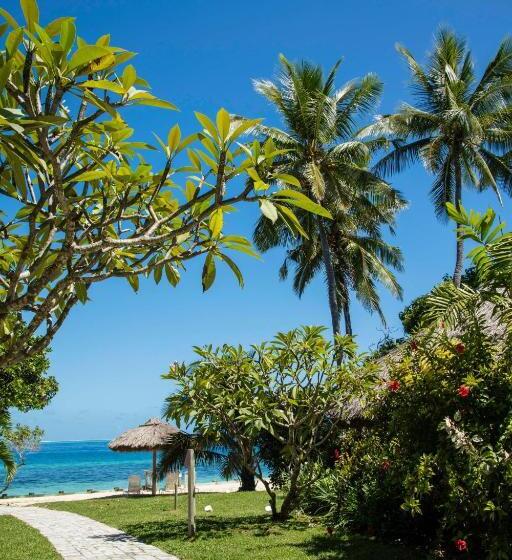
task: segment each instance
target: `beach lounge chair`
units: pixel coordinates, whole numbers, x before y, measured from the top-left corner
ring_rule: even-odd
[[[133,475],[128,478],[128,488],[127,493],[128,495],[133,494],[140,494],[141,492],[141,481],[140,476],[136,475]]]

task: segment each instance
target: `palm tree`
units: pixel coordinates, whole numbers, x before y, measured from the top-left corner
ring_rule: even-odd
[[[387,287],[395,297],[402,298],[402,290],[395,276],[388,267],[401,271],[403,267],[401,250],[387,243],[382,239],[381,228],[383,222],[392,226],[393,213],[388,210],[373,217],[367,207],[334,213],[332,222],[327,225],[327,234],[336,285],[336,295],[338,308],[343,316],[346,334],[353,335],[350,307],[350,293],[354,293],[356,297],[368,311],[377,313],[385,324],[376,283],[380,283]],[[268,220],[259,219],[254,234],[255,245],[263,252],[280,245],[287,245],[286,257],[280,269],[280,276],[282,280],[288,277],[290,266],[294,268],[293,289],[300,296],[315,277],[323,271],[322,249],[318,233],[315,229],[316,221],[310,223],[308,228],[308,237],[294,238],[288,235],[284,224],[272,224]],[[306,213],[298,215],[300,219],[306,218]]]
[[[299,220],[309,239],[297,241],[285,228],[262,217],[257,224],[254,237],[257,247],[263,251],[281,244],[289,249],[281,276],[285,276],[288,262],[294,262],[297,268],[295,288],[299,295],[318,272],[325,273],[334,336],[340,333],[340,309],[344,310],[347,332],[351,332],[349,308],[349,292],[352,288],[370,309],[379,309],[374,279],[384,280],[399,295],[400,290],[392,274],[384,268],[385,263],[401,266],[401,257],[395,249],[383,250],[385,245],[380,236],[380,224],[385,223],[391,226],[396,212],[405,204],[399,193],[368,168],[372,153],[383,145],[380,139],[367,141],[355,140],[356,127],[359,117],[373,107],[380,95],[382,85],[376,76],[370,74],[359,80],[354,80],[335,90],[334,83],[339,63],[334,66],[325,79],[321,68],[305,62],[294,64],[281,55],[282,75],[277,83],[266,80],[255,80],[255,89],[274,104],[286,125],[286,130],[262,126],[257,126],[257,132],[271,139],[278,149],[285,150],[276,164],[280,172],[297,177],[304,193],[326,207],[334,217],[334,222],[321,217],[298,212]],[[366,231],[368,236],[361,236],[361,230]],[[390,253],[395,254],[386,261]]]
[[[188,449],[193,449],[195,453],[196,464],[218,468],[221,476],[226,479],[230,479],[235,476],[239,477],[241,482],[240,491],[254,491],[256,487],[256,481],[253,473],[247,468],[247,464],[252,465],[252,458],[253,448],[249,441],[245,454],[241,454],[239,445],[234,441],[226,431],[221,439],[213,439],[206,434],[196,433],[190,434],[183,432],[179,432],[171,436],[167,446],[161,450],[158,469],[160,479],[164,477],[168,472],[181,468],[185,463],[186,454]]]
[[[465,42],[449,30],[441,30],[436,37],[434,48],[423,68],[403,45],[397,47],[408,63],[412,78],[414,96],[417,102],[415,106],[404,104],[397,113],[380,117],[375,124],[360,132],[361,139],[369,135],[385,137],[392,142],[392,150],[375,165],[374,171],[386,175],[399,172],[418,159],[434,177],[430,192],[437,216],[446,220],[446,203],[451,201],[458,209],[461,204],[463,186],[471,186],[480,191],[491,187],[500,200],[500,189],[512,193],[512,170],[510,163],[512,140],[512,109],[510,102],[512,95],[512,39],[502,41],[495,57],[488,65],[478,81],[475,76],[472,55]],[[456,261],[453,276],[454,285],[460,286],[464,255],[463,239],[458,236],[456,244]]]

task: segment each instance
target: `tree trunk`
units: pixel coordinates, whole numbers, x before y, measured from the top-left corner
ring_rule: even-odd
[[[250,470],[245,467],[241,467],[240,476],[241,482],[240,491],[256,491],[256,483],[254,475]]]
[[[331,317],[333,333],[334,336],[340,334],[340,315],[337,302],[335,273],[332,262],[331,253],[323,222],[321,217],[317,216],[322,252],[322,257],[325,269],[327,281],[328,295]]]
[[[345,326],[345,333],[348,335],[352,336],[353,334],[351,319],[350,306],[349,298],[348,297],[348,292],[345,298],[344,298],[342,306],[343,306],[343,311]]]
[[[300,472],[300,468],[295,468],[290,477],[289,485],[289,489],[287,493],[284,498],[280,511],[272,516],[274,520],[284,521],[287,520],[295,507],[299,493],[298,479]]]
[[[157,453],[155,449],[153,452],[153,458],[152,479],[152,495],[154,496],[156,495],[157,485],[157,464],[156,455]]]
[[[460,287],[464,258],[464,241],[459,238],[457,230],[456,232],[456,261],[453,276],[453,282],[456,287]],[[455,167],[455,207],[459,210],[461,205],[462,193],[462,182],[460,165],[456,162]]]

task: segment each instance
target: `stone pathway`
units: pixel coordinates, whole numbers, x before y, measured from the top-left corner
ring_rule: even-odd
[[[49,540],[64,560],[179,560],[174,556],[170,555],[153,546],[141,543],[131,536],[118,530],[78,514],[35,507],[14,507],[0,506],[0,515],[12,515],[36,529]]]

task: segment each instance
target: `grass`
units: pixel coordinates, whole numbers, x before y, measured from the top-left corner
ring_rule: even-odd
[[[177,512],[172,509],[172,500],[169,496],[118,498],[47,504],[48,508],[69,511],[84,515],[120,529],[136,537],[147,544],[151,544],[184,560],[238,560],[245,558],[252,560],[308,560],[420,560],[423,556],[417,551],[401,547],[385,545],[363,537],[329,536],[324,526],[305,517],[298,516],[285,523],[272,523],[264,510],[267,500],[266,494],[262,492],[226,494],[200,494],[197,498],[197,537],[192,540],[186,537],[186,497],[180,495]],[[207,504],[213,507],[213,513],[205,513],[204,508]]]
[[[0,557],[4,560],[25,560],[29,559],[46,560],[61,560],[61,557],[55,550],[48,540],[44,537],[35,529],[14,517],[9,515],[0,516]]]

